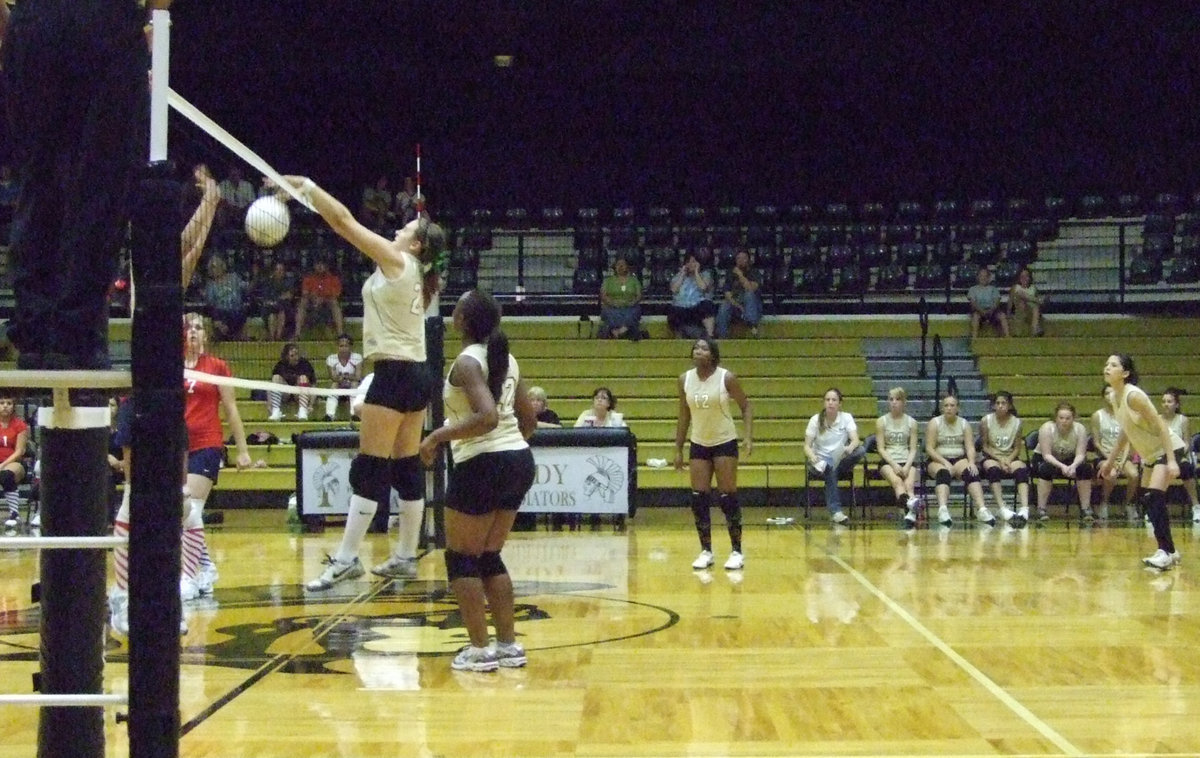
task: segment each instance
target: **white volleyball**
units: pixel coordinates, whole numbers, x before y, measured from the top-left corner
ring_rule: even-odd
[[[245,220],[245,231],[252,241],[260,247],[273,247],[283,240],[289,230],[290,222],[290,215],[285,203],[275,196],[265,196],[259,198],[247,208]]]

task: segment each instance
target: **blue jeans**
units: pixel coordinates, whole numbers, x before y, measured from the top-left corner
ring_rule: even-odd
[[[640,327],[640,321],[641,313],[639,304],[634,306],[622,307],[602,306],[600,316],[602,323],[602,337],[616,328],[624,327],[631,331],[637,331]]]
[[[762,302],[761,295],[757,292],[744,292],[740,314],[736,311],[732,304],[727,300],[722,301],[718,310],[715,327],[715,336],[720,339],[727,336],[732,321],[735,315],[753,329],[762,319]]]
[[[825,502],[831,513],[841,512],[840,494],[838,486],[839,479],[851,476],[853,470],[865,457],[865,449],[860,445],[858,448],[843,456],[836,467],[827,465],[821,474],[811,467],[811,463],[808,467],[810,475],[824,479]]]

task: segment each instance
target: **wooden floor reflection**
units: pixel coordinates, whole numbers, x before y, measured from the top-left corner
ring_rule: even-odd
[[[440,552],[421,559],[419,580],[404,584],[362,579],[321,595],[302,591],[341,534],[289,534],[279,513],[228,513],[226,525],[209,531],[221,574],[214,600],[189,607],[182,684],[183,756],[422,756],[1138,755],[1200,755],[1200,625],[1196,620],[1200,527],[1175,525],[1183,566],[1167,574],[1151,573],[1139,561],[1154,548],[1146,529],[1120,524],[1087,528],[1061,523],[1019,531],[997,528],[920,529],[909,536],[888,525],[842,529],[766,524],[781,511],[748,509],[743,572],[690,570],[698,546],[688,513],[645,508],[627,532],[538,532],[513,535],[504,557],[517,584],[519,633],[530,654],[527,669],[460,675],[448,663],[465,638],[445,586]],[[37,564],[33,554],[0,553],[3,618],[0,682],[4,692],[27,692],[37,653],[37,616],[28,599]],[[0,758],[35,754],[37,712],[14,706],[0,715]],[[120,692],[127,686],[126,645],[111,639],[105,686]],[[108,754],[127,755],[126,731],[109,714]],[[714,510],[718,568],[729,548],[719,512]],[[388,546],[374,535],[361,558],[368,564],[383,558]]]

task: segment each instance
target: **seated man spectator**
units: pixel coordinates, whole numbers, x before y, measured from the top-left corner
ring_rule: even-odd
[[[601,326],[600,337],[605,338],[619,338],[626,337],[635,341],[639,340],[641,335],[640,319],[641,315],[640,303],[643,295],[641,282],[631,274],[627,260],[622,256],[618,256],[613,267],[614,273],[603,281],[600,294],[601,306]]]
[[[327,261],[323,258],[317,258],[310,273],[304,276],[301,285],[301,297],[296,310],[296,323],[294,339],[299,339],[309,310],[327,309],[330,313],[335,331],[340,334],[345,331],[339,299],[342,293],[342,286],[340,278],[330,270]]]
[[[364,225],[376,231],[382,231],[389,222],[393,198],[388,188],[388,178],[384,175],[380,175],[373,186],[368,186],[363,189],[359,218]]]
[[[326,362],[332,389],[353,389],[358,387],[362,379],[363,355],[352,351],[352,338],[347,334],[342,333],[337,337],[337,351],[327,357]],[[326,398],[325,413],[325,421],[333,421],[341,398],[331,395]]]
[[[718,309],[716,324],[716,338],[727,337],[732,320],[736,318],[749,326],[753,336],[758,337],[758,325],[762,317],[762,300],[760,290],[762,279],[761,273],[750,265],[750,256],[748,250],[738,249],[735,258],[735,263],[727,279],[725,296]]]
[[[242,330],[248,317],[247,286],[240,276],[227,270],[225,261],[219,257],[213,257],[209,263],[208,270],[209,278],[204,290],[204,298],[212,323],[214,340],[241,340]]]
[[[1003,336],[1009,337],[1009,328],[1006,310],[1003,306],[999,289],[992,282],[992,273],[988,267],[984,266],[979,269],[977,284],[969,288],[967,295],[971,310],[971,338],[977,337],[982,322],[994,323],[998,326]]]
[[[294,343],[286,343],[282,349],[280,359],[272,369],[271,381],[278,384],[285,384],[293,386],[311,387],[316,385],[315,371],[311,363],[300,355],[299,347]],[[268,391],[269,421],[280,421],[283,417],[282,410],[283,392]],[[288,398],[298,398],[297,419],[308,420],[312,396],[307,394],[288,393]]]
[[[696,253],[689,252],[685,261],[670,283],[672,301],[668,313],[668,326],[677,337],[688,339],[713,336],[717,308],[712,299],[714,284],[712,272],[703,267]]]
[[[562,424],[558,415],[547,407],[547,395],[544,389],[539,386],[529,388],[528,393],[529,399],[535,410],[537,419],[537,428],[561,428]]]
[[[282,261],[276,260],[267,275],[258,279],[253,286],[253,296],[266,323],[268,338],[272,341],[284,341],[288,323],[294,315],[296,305],[296,281]]]

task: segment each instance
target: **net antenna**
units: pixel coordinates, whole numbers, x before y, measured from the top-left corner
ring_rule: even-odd
[[[415,147],[416,167],[416,174],[415,181],[416,195],[414,199],[415,210],[418,217],[424,212],[425,208],[424,197],[421,190],[421,150],[420,143],[416,143]]]

